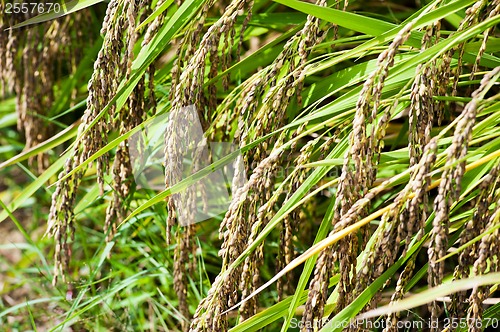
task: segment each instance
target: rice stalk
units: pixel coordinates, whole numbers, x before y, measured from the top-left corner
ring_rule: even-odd
[[[309,16],[304,28],[285,44],[283,51],[272,64],[246,82],[241,94],[236,113],[241,116],[236,137],[242,144],[247,142],[249,130],[254,138],[278,127],[284,119],[286,107],[295,93],[299,94],[304,75],[304,69],[309,52],[308,48],[322,40],[324,33],[320,32],[317,19]],[[239,240],[249,236],[249,245],[267,222],[272,213],[272,209],[279,194],[277,191],[271,197],[274,167],[281,157],[266,154],[268,145],[281,146],[282,134],[277,141],[266,141],[250,155],[245,156],[246,165],[258,164],[249,181],[250,184],[238,190],[220,227],[220,233],[224,240],[220,254],[223,259],[223,267],[229,266],[245,248]],[[236,289],[231,285],[237,282],[233,280],[239,273],[239,268],[228,274],[227,280],[217,279],[204,302],[200,304],[195,315],[195,320],[191,326],[191,330],[216,330],[228,323],[216,321],[226,319],[225,315],[216,318],[216,313],[222,313],[238,301]],[[252,254],[245,259],[241,276],[242,300],[255,290],[259,282],[258,266],[262,263],[263,243]],[[255,313],[256,303],[253,297],[250,301],[245,301],[240,310],[242,321]],[[266,91],[260,103],[258,98],[260,94],[258,91]],[[260,170],[267,165],[267,170],[260,175]],[[248,197],[247,203],[239,200]],[[219,284],[223,282],[227,284],[222,288]],[[297,53],[300,60],[294,60]],[[252,187],[253,193],[247,192]],[[321,0],[320,5],[326,4]],[[250,111],[258,109],[255,113]],[[249,121],[252,125],[248,126]]]
[[[16,94],[16,109],[18,116],[18,130],[25,135],[25,150],[29,150],[53,136],[55,132],[54,124],[46,119],[54,103],[56,97],[54,88],[55,82],[63,76],[62,69],[74,72],[75,68],[66,64],[78,61],[78,44],[71,32],[74,26],[78,26],[85,16],[81,14],[76,16],[72,19],[65,17],[49,22],[45,22],[31,28],[7,29],[16,24],[35,16],[36,12],[5,13],[7,3],[3,0],[0,6],[2,14],[0,21],[0,27],[2,31],[0,35],[0,87],[1,93],[4,97],[8,92]],[[29,165],[34,167],[39,174],[50,166],[47,153],[41,153],[28,159]],[[90,33],[83,33],[90,40],[94,39]],[[51,1],[41,1],[42,5]]]
[[[441,284],[447,276],[458,280],[498,270],[498,234],[481,236],[498,225],[498,162],[490,160],[499,156],[496,109],[498,69],[490,71],[497,58],[496,27],[477,32],[476,25],[499,18],[499,0],[478,1],[464,12],[443,13],[443,7],[464,7],[461,2],[436,0],[423,10],[392,1],[381,4],[315,1],[316,6],[298,1],[261,2],[248,0],[183,2],[197,9],[185,23],[180,1],[111,0],[102,31],[104,39],[88,89],[87,107],[75,146],[58,179],[50,212],[48,233],[56,238],[55,280],[78,275],[86,300],[73,302],[72,311],[80,317],[72,329],[109,318],[92,304],[102,303],[113,309],[112,327],[149,326],[151,330],[216,331],[256,329],[257,324],[274,331],[285,316],[283,330],[302,314],[303,331],[318,330],[330,319],[337,319],[376,307],[389,298],[394,306],[410,292],[419,292],[425,259],[430,256],[428,287]],[[76,229],[74,208],[91,171],[81,165],[101,152],[110,137],[126,135],[156,112],[156,103],[171,116],[165,132],[165,186],[170,189],[184,179],[187,160],[193,173],[203,169],[207,142],[235,142],[245,153],[235,160],[236,173],[232,180],[233,199],[219,227],[212,222],[197,224],[197,209],[208,210],[210,188],[201,182],[190,185],[186,190],[172,194],[167,190],[151,198],[135,190],[131,161],[131,140],[116,144],[116,151],[97,159],[97,176],[100,192],[93,202],[106,201],[106,208],[94,203],[77,216],[79,221],[90,215],[103,218],[104,235],[94,233],[84,256],[93,250],[94,239],[110,241],[120,249],[87,264],[96,267],[86,283],[86,271],[72,259],[72,243],[82,240]],[[33,27],[32,33],[0,34],[0,83],[5,94],[17,94],[19,109],[35,101],[41,105],[58,99],[61,64],[53,61],[53,46],[73,44],[71,38],[85,36],[81,17],[67,26],[65,19]],[[113,106],[104,114],[120,83],[134,76],[131,65],[138,50],[166,32],[162,25],[184,26],[135,86],[119,111]],[[452,295],[446,316],[478,322],[484,315],[485,300],[497,288],[480,287]],[[80,45],[57,51],[75,58],[62,66],[64,73],[76,70],[82,52]],[[23,116],[26,133],[38,130],[36,121],[54,114],[26,112]],[[341,26],[287,10],[281,4],[320,16],[328,10]],[[143,31],[135,30],[153,8],[168,7]],[[404,314],[395,313],[379,318],[388,322],[385,331],[395,331]],[[167,196],[166,210],[144,211]],[[134,296],[134,316],[119,297]],[[109,268],[119,272],[116,278],[97,280]],[[76,82],[69,104],[86,89]],[[193,123],[200,123],[205,135],[201,138],[191,131]],[[457,34],[468,33],[470,38],[455,46]],[[1,28],[18,21],[0,16]],[[165,218],[167,249],[162,239],[163,225],[157,221]],[[422,19],[429,21],[418,32],[413,24]],[[24,207],[22,195],[8,206]],[[431,314],[433,321],[445,317],[438,309]],[[36,88],[33,100],[24,99],[27,91]],[[414,22],[398,24],[418,11]],[[327,206],[333,217],[320,220]],[[48,105],[48,109],[62,110],[66,105]],[[458,266],[446,259],[457,254]],[[40,44],[44,33],[52,44]],[[128,316],[126,322],[115,322],[122,314]],[[305,262],[302,274],[293,269]],[[378,15],[365,15],[375,6]],[[65,176],[75,168],[82,170],[69,177]],[[448,248],[460,244],[459,254]],[[131,268],[122,269],[124,257]],[[139,226],[129,239],[131,227]],[[23,194],[35,189],[36,181]],[[309,295],[303,292],[309,280]],[[74,289],[69,285],[68,302]],[[433,21],[437,12],[443,20]],[[11,107],[8,100],[0,110]],[[120,224],[123,231],[115,237]]]
[[[170,116],[174,127],[167,128],[165,139],[165,178],[167,187],[181,180],[182,171],[179,167],[186,152],[182,147],[185,143],[197,144],[184,132],[182,127],[174,128],[185,120],[185,107],[194,107],[201,122],[203,131],[207,129],[206,120],[215,109],[217,102],[215,85],[208,85],[208,95],[205,95],[203,85],[205,78],[205,66],[209,61],[210,67],[208,78],[214,78],[220,67],[225,70],[229,64],[235,30],[235,20],[243,11],[250,13],[253,6],[253,1],[239,0],[230,3],[219,20],[212,25],[205,34],[201,36],[204,20],[214,1],[207,2],[198,15],[198,23],[189,29],[181,42],[177,52],[177,58],[172,75],[171,108]],[[174,265],[175,289],[179,299],[179,307],[183,315],[188,317],[189,313],[186,300],[187,284],[186,276],[194,266],[194,256],[189,258],[189,253],[194,252],[195,248],[193,241],[194,225],[190,224],[183,233],[179,227],[176,233],[176,242],[183,245],[176,248],[176,257],[182,260]],[[168,200],[167,234],[176,222],[179,212],[174,212],[175,202],[179,202],[180,194],[174,194]],[[202,197],[206,196],[203,187],[187,188],[183,196],[192,198],[187,200],[186,211],[195,211],[196,188],[200,191]],[[200,160],[193,159],[195,169],[201,165],[196,165]],[[181,329],[186,330],[188,326],[184,324]],[[223,56],[221,61],[219,54],[219,50]]]
[[[474,263],[473,268],[474,275],[482,275],[488,272],[499,272],[498,258],[500,254],[499,247],[500,243],[499,239],[500,233],[498,228],[492,233],[484,236],[478,246],[477,254],[477,258]],[[477,286],[472,289],[470,297],[468,298],[469,306],[467,313],[467,322],[469,331],[482,331],[483,305],[484,300],[490,296],[490,292],[488,288],[484,286]],[[498,200],[498,194],[495,198],[497,207],[489,219],[486,229],[493,227],[498,224],[499,217]]]
[[[441,182],[438,189],[438,194],[434,200],[435,217],[432,224],[433,228],[430,235],[430,242],[428,250],[429,265],[428,276],[428,282],[431,287],[439,285],[442,281],[444,273],[444,262],[437,262],[437,260],[445,255],[448,248],[449,218],[450,206],[458,197],[461,191],[461,182],[465,169],[465,160],[472,131],[476,118],[480,101],[488,90],[492,79],[496,80],[500,70],[499,66],[484,76],[482,80],[479,88],[472,93],[472,99],[464,108],[454,132],[452,144],[447,150],[447,156],[445,168],[441,176]],[[437,320],[443,310],[438,302],[434,301],[429,306],[432,320]]]
[[[404,240],[404,249],[402,255],[404,255],[410,244],[411,238],[415,235],[416,241],[420,241],[424,233],[424,227],[427,216],[426,206],[427,204],[427,194],[430,184],[430,172],[436,160],[437,144],[437,139],[433,138],[425,147],[424,152],[420,160],[415,169],[411,171],[411,178],[409,183],[401,193],[395,200],[398,208],[388,212],[383,216],[382,221],[392,219],[384,233],[377,240],[377,244],[371,247],[367,256],[370,257],[372,252],[375,252],[374,257],[369,258],[367,262],[363,264],[365,274],[369,274],[371,264],[381,264],[376,273],[371,275],[371,280],[379,276],[384,270],[384,266],[386,267],[393,263],[399,250],[400,243]],[[391,301],[393,303],[403,298],[405,294],[405,288],[411,278],[415,264],[416,255],[414,255],[406,265],[398,279]],[[387,322],[385,331],[397,331],[397,322],[400,318],[400,313],[395,313],[387,316]],[[393,246],[391,246],[386,239],[395,238]],[[410,198],[409,193],[415,194]]]
[[[130,191],[134,184],[128,142],[126,139],[118,146],[113,163],[113,180],[112,185],[113,189],[111,201],[107,208],[104,229],[107,241],[111,241],[116,232],[116,224],[122,222],[125,217],[131,196]],[[113,121],[115,121],[114,127],[118,128],[120,136],[142,123],[146,119],[148,109],[150,114],[154,114],[155,107],[154,84],[154,64],[148,70],[149,81],[147,86],[143,76],[129,97],[128,104],[119,114],[115,115]],[[139,16],[140,9],[147,3],[146,2],[131,2],[126,10],[127,24],[127,37],[126,54],[124,60],[126,68],[126,79],[130,76],[131,68],[134,54],[133,49],[141,32],[136,32],[137,20],[141,21],[146,18],[150,11],[146,10],[142,11]],[[163,15],[160,15],[149,25],[145,33],[145,38],[141,44],[143,46],[150,42],[149,36],[153,35],[157,30],[162,19]],[[149,95],[146,101],[146,91],[149,87]],[[157,6],[162,5],[159,2]]]
[[[490,216],[489,206],[494,202],[494,194],[496,191],[500,167],[498,163],[488,174],[484,176],[479,186],[480,192],[474,205],[474,213],[471,219],[465,224],[464,229],[459,240],[459,244],[463,245],[467,243],[477,236],[484,232]],[[469,277],[470,267],[474,265],[475,258],[477,260],[478,247],[478,243],[474,243],[466,248],[460,254],[458,260],[458,264],[455,268],[453,276],[455,280]],[[460,292],[452,295],[451,311],[455,317],[461,318],[466,314],[467,306],[467,292]]]
[[[464,30],[490,17],[497,15],[500,9],[500,2],[497,0],[491,2],[482,0],[484,1],[478,1],[472,6],[467,9],[465,16],[456,32]],[[452,90],[452,96],[456,96],[459,78],[463,70],[463,56],[465,49],[466,42],[463,42],[454,49],[450,51],[450,57],[457,49],[459,53],[458,58],[458,65],[455,69]],[[484,32],[483,39],[481,46],[479,49],[469,75],[472,78],[477,70],[484,51],[485,46],[489,35],[493,29],[492,27]]]
[[[410,154],[410,166],[416,165],[423,151],[423,147],[429,142],[434,119],[434,114],[439,113],[433,98],[437,93],[438,82],[436,82],[437,74],[437,64],[434,60],[431,64],[418,64],[416,71],[417,74],[411,88],[411,103],[409,111],[409,130],[408,147]],[[426,49],[439,41],[440,35],[440,20],[426,27],[421,43],[421,51]]]
[[[396,52],[409,36],[413,22],[403,28],[388,48],[380,54],[377,60],[377,69],[371,73],[364,84],[357,103],[353,124],[353,130],[350,136],[350,147],[345,156],[336,196],[335,213],[332,222],[333,227],[332,234],[348,226],[361,216],[368,202],[365,196],[369,188],[375,179],[374,156],[379,153],[380,146],[378,142],[385,131],[385,127],[389,118],[388,115],[382,116],[379,126],[373,126],[371,136],[367,137],[367,123],[372,123],[376,118],[379,107],[380,97],[389,68],[393,65]],[[330,247],[320,254],[316,265],[313,279],[310,284],[308,298],[303,319],[304,326],[323,326],[321,320],[327,296],[328,282],[334,261],[338,260],[340,276],[339,287],[339,296],[336,310],[340,312],[353,298],[356,285],[356,272],[355,268],[358,250],[363,244],[359,244],[356,235],[350,235],[339,242],[335,249]],[[358,202],[363,202],[363,208],[358,208]]]
[[[143,84],[139,84],[134,94],[129,101],[129,107],[124,107],[119,114],[115,114],[115,106],[93,126],[90,125],[114,95],[120,81],[123,77],[123,73],[129,74],[132,57],[132,48],[136,41],[135,32],[135,22],[145,3],[137,3],[133,1],[115,0],[110,2],[107,8],[101,32],[104,36],[104,41],[102,47],[94,64],[94,71],[88,85],[89,95],[87,99],[87,107],[82,119],[82,123],[79,128],[79,134],[81,138],[73,148],[73,155],[67,160],[64,170],[59,174],[60,179],[77,167],[106,144],[108,135],[112,131],[118,129],[122,133],[130,129],[143,119],[144,105],[144,91]],[[72,252],[71,243],[74,236],[74,214],[73,209],[75,202],[78,188],[86,171],[86,166],[81,170],[59,182],[53,195],[50,209],[46,234],[55,237],[56,241],[54,275],[53,284],[57,282],[58,276],[62,276],[65,281],[65,274],[69,272],[69,263]],[[112,202],[107,209],[105,227],[108,240],[112,238],[114,231],[114,220],[123,218],[125,212],[126,200],[130,190],[130,179],[131,169],[126,142],[118,148],[113,169],[115,183]],[[96,161],[97,179],[100,189],[101,195],[104,195],[104,174],[108,172],[109,157],[105,155]]]

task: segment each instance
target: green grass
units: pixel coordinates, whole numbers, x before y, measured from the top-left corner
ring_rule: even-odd
[[[460,24],[475,1],[423,1],[420,7],[411,2],[351,1],[345,11],[334,1],[327,1],[326,7],[298,0],[255,0],[250,20],[246,23],[249,2],[237,1],[244,9],[232,20],[234,26],[224,33],[230,1],[185,0],[180,6],[176,1],[144,2],[132,31],[138,33],[129,67],[115,75],[113,93],[101,97],[99,106],[92,115],[85,110],[102,85],[90,86],[87,81],[110,68],[93,68],[100,50],[109,47],[109,36],[99,33],[109,1],[80,1],[65,18],[55,12],[16,20],[14,26],[5,18],[0,19],[0,46],[6,47],[9,33],[16,34],[23,44],[29,30],[58,29],[76,44],[67,44],[72,65],[51,63],[39,71],[51,75],[54,98],[49,108],[30,115],[56,128],[52,136],[35,146],[26,146],[26,134],[15,124],[21,115],[15,97],[45,99],[40,91],[6,91],[0,102],[0,289],[0,325],[10,331],[118,330],[123,331],[175,331],[197,326],[208,331],[211,319],[223,325],[213,330],[246,331],[297,331],[300,320],[308,314],[319,261],[334,252],[322,281],[327,285],[320,314],[326,324],[320,331],[337,331],[356,318],[384,322],[387,315],[399,311],[401,320],[428,322],[433,317],[426,306],[434,300],[445,310],[439,315],[440,324],[466,318],[454,315],[454,294],[464,292],[466,299],[478,289],[491,298],[481,314],[485,326],[498,320],[497,286],[500,282],[497,264],[499,190],[497,169],[500,153],[499,72],[491,76],[489,82],[480,81],[500,66],[499,15],[486,6],[481,16],[467,25]],[[131,184],[127,197],[120,197],[111,167],[123,144],[167,114],[172,114],[189,103],[197,106],[210,140],[236,143],[238,149],[162,190],[140,189]],[[246,197],[225,218],[223,214],[190,227],[166,225],[171,209],[165,201],[234,161],[241,154],[244,158],[248,180],[253,181]],[[410,166],[410,148],[424,148],[410,141],[413,134],[422,135],[408,119],[415,109],[415,91],[430,91],[430,86],[438,87],[426,102],[434,105],[434,120],[426,135],[436,139],[435,161],[424,175],[430,177],[424,200],[415,205],[418,212],[429,211],[419,225],[420,237],[415,233],[396,244],[397,227],[419,189],[411,186],[421,165]],[[46,231],[54,192],[67,185],[76,192],[71,211],[73,230],[63,228],[73,249],[67,265],[56,266],[57,240]],[[437,250],[439,200],[449,196],[442,225],[446,230],[446,247],[435,264],[443,264],[444,272],[437,285],[429,285],[429,248]],[[346,281],[341,265],[348,255],[352,261],[350,278],[354,286],[361,281],[353,277],[370,257],[377,259],[383,271],[373,273],[345,304],[340,306]],[[104,124],[102,144],[73,167],[65,168],[66,160],[82,152],[89,136],[97,141],[94,130]],[[25,71],[22,44],[14,53],[17,78],[0,72],[0,82],[26,84]],[[450,80],[440,86],[443,74],[433,71],[420,90],[411,90],[416,78],[423,74],[426,65],[435,71],[450,57]],[[115,217],[116,232],[108,242],[105,223],[108,208],[116,198],[125,215]],[[288,264],[278,264],[283,254],[283,233],[290,223],[297,223],[290,236],[292,252]],[[412,271],[402,282],[406,299],[389,304],[404,269]],[[256,312],[242,322],[240,306],[251,297],[257,298]],[[345,176],[361,169],[376,168],[373,182]],[[108,156],[109,171],[103,173],[104,193],[99,192],[97,163]],[[239,280],[244,266],[260,277],[245,285],[247,298]],[[433,42],[421,49],[422,37],[438,21],[442,26],[439,36],[432,30]],[[304,41],[313,20],[327,37]],[[370,79],[379,80],[386,69],[379,93],[367,93],[365,83]],[[148,44],[142,45],[146,28],[159,18],[163,18]],[[462,112],[471,101],[477,103],[477,116],[465,121]],[[470,120],[471,132],[458,147],[453,144],[462,136],[457,130]],[[84,16],[89,36],[76,43],[80,18]],[[130,35],[122,30],[123,45],[114,53],[124,60]],[[44,153],[51,163],[41,173],[33,160]],[[126,121],[143,110],[145,117],[131,126]],[[379,55],[395,49],[394,60],[388,63]],[[175,68],[180,58],[184,76],[176,77]],[[458,157],[450,150],[467,145],[463,155]],[[255,177],[253,162],[260,163],[262,175]],[[278,280],[287,286],[283,297],[279,297]],[[367,184],[358,191],[344,188],[357,183]],[[229,243],[234,252],[226,255],[219,250]],[[131,105],[131,100],[144,100],[144,109]],[[346,253],[341,250],[354,242],[362,243]],[[363,95],[368,102],[365,115],[361,118]],[[248,92],[254,86],[256,98],[253,105]],[[377,250],[385,244],[395,256]],[[352,195],[352,201],[345,203],[338,195]],[[179,288],[185,290],[186,302],[179,300]],[[56,270],[65,276],[53,285]],[[474,70],[475,59],[484,46],[485,50]],[[301,89],[293,85],[299,78],[304,77]],[[116,18],[111,18],[109,29],[117,28]],[[240,228],[225,223],[230,216]],[[54,198],[61,199],[69,192],[65,189]],[[173,241],[167,244],[166,233],[171,231]],[[56,218],[53,228],[66,222]],[[242,37],[241,58],[236,54]],[[408,36],[400,35],[412,23]],[[442,114],[442,123],[436,120],[438,109]],[[453,278],[460,266],[463,276]],[[188,43],[200,37],[190,50]],[[184,235],[190,228],[194,233],[188,238]],[[464,263],[464,253],[470,253],[470,259]],[[372,117],[372,104],[379,104]],[[402,45],[392,43],[402,36]],[[379,267],[370,264],[370,274]],[[454,182],[445,189],[447,178]],[[462,167],[464,172],[448,174]],[[340,214],[340,202],[347,208]],[[201,321],[192,323],[195,313]],[[7,56],[0,55],[2,67]]]

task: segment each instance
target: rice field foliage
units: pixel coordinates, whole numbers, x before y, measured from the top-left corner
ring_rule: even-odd
[[[500,45],[497,27],[500,22],[500,1],[440,0],[429,1],[167,0],[102,0],[71,1],[65,13],[5,13],[10,1],[2,0],[0,22],[0,142],[0,223],[3,231],[0,324],[8,330],[255,331],[425,330],[478,331],[498,325],[497,287],[500,282],[500,130]],[[139,185],[136,163],[137,149],[135,137],[149,131],[159,140],[157,166],[160,188]],[[196,210],[207,211],[223,198],[215,196],[211,176],[233,167],[222,189],[231,194],[224,211],[196,220]],[[217,148],[229,143],[232,151],[217,157]]]

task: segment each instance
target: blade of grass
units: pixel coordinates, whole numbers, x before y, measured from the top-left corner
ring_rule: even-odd
[[[299,296],[304,290],[309,280],[314,268],[318,255],[314,255],[307,260],[301,275],[297,286],[296,291],[292,298],[287,315],[285,317],[285,321],[282,327],[281,331],[283,332],[288,331],[289,328],[297,308],[301,302],[306,300]],[[333,216],[334,215],[335,199],[331,199],[329,206],[314,240],[314,244],[316,244],[325,238],[328,234]]]
[[[371,310],[358,316],[358,318],[362,320],[411,309],[431,302],[439,298],[462,291],[472,289],[476,287],[496,284],[500,283],[500,273],[496,272],[459,280],[455,280],[424,291],[420,293],[408,297],[395,303]]]
[[[28,198],[32,197],[35,192],[41,187],[62,168],[67,158],[69,157],[70,153],[68,152],[51,165],[51,166],[34,181],[27,186],[11,203],[7,205],[8,209],[12,212],[21,206]],[[0,212],[0,223],[9,216],[6,210]]]
[[[5,30],[16,29],[22,27],[52,20],[65,16],[72,13],[94,5],[98,3],[105,1],[103,0],[72,0],[65,3],[64,1],[61,5],[62,10],[56,12],[54,9],[49,12],[43,13],[25,21],[15,25]],[[67,8],[71,8],[68,11]]]
[[[142,29],[148,24],[165,11],[173,2],[173,0],[167,0],[151,14],[136,28],[136,32],[140,31]]]
[[[80,119],[62,131],[55,135],[49,139],[23,152],[0,164],[0,170],[9,166],[23,161],[54,148],[71,139],[77,135],[78,127],[80,123]]]

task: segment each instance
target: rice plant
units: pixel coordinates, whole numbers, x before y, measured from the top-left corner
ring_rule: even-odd
[[[500,0],[371,1],[225,0],[121,0],[43,1],[31,8],[18,1],[0,1],[0,23],[0,143],[0,216],[1,228],[0,325],[4,330],[91,331],[359,331],[478,331],[499,326],[497,288],[500,283],[500,135],[499,44]]]

